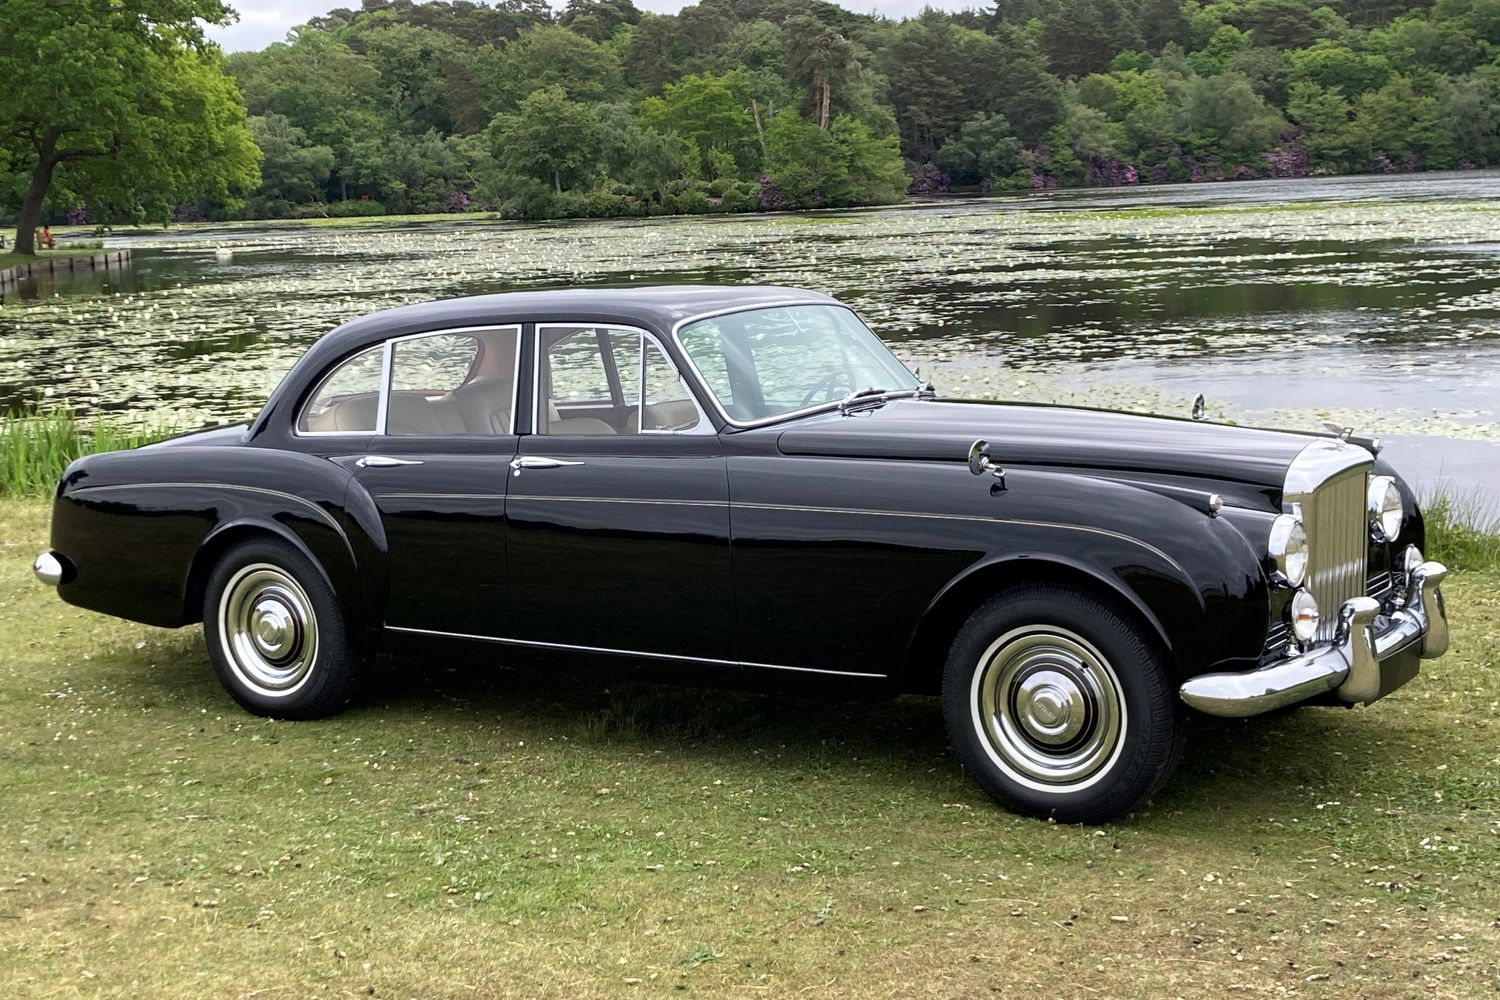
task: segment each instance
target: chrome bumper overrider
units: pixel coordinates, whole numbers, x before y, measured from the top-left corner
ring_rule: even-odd
[[[1331,644],[1301,655],[1248,672],[1204,674],[1190,679],[1180,687],[1180,696],[1191,707],[1216,716],[1246,717],[1277,709],[1337,689],[1338,698],[1349,703],[1372,701],[1387,692],[1382,690],[1381,661],[1414,646],[1421,659],[1438,657],[1448,649],[1449,633],[1439,587],[1448,570],[1440,563],[1429,561],[1416,566],[1408,575],[1405,604],[1387,614],[1376,631],[1382,608],[1374,598],[1360,596],[1346,601],[1339,610],[1337,631]]]

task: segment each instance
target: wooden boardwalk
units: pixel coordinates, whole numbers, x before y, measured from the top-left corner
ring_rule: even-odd
[[[117,269],[128,264],[131,257],[131,250],[123,249],[68,256],[40,257],[33,261],[0,270],[0,294],[8,290],[29,278],[72,271]]]

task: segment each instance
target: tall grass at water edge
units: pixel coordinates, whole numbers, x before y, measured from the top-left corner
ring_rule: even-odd
[[[1500,511],[1495,498],[1475,489],[1465,491],[1449,483],[1440,482],[1420,500],[1425,522],[1427,557],[1445,563],[1450,570],[1500,570]]]
[[[164,424],[137,426],[114,422],[104,417],[81,418],[66,409],[22,410],[0,415],[0,497],[50,497],[68,464],[80,456],[92,453],[133,448],[169,437],[176,430]]]

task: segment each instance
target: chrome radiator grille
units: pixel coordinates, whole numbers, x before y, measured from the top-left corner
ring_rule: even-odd
[[[1346,600],[1366,593],[1369,532],[1366,510],[1366,467],[1358,467],[1335,476],[1302,500],[1302,519],[1308,536],[1310,574],[1306,585],[1317,602],[1322,615],[1314,641],[1320,643],[1331,641],[1336,629],[1339,609]]]

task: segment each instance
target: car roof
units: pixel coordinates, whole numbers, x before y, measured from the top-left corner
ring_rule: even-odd
[[[666,330],[685,319],[708,314],[787,302],[836,301],[823,293],[784,286],[661,285],[623,288],[573,288],[503,293],[456,298],[403,306],[366,315],[336,328],[324,337],[339,355],[362,345],[409,333],[496,323],[581,321],[590,322],[613,322]]]

